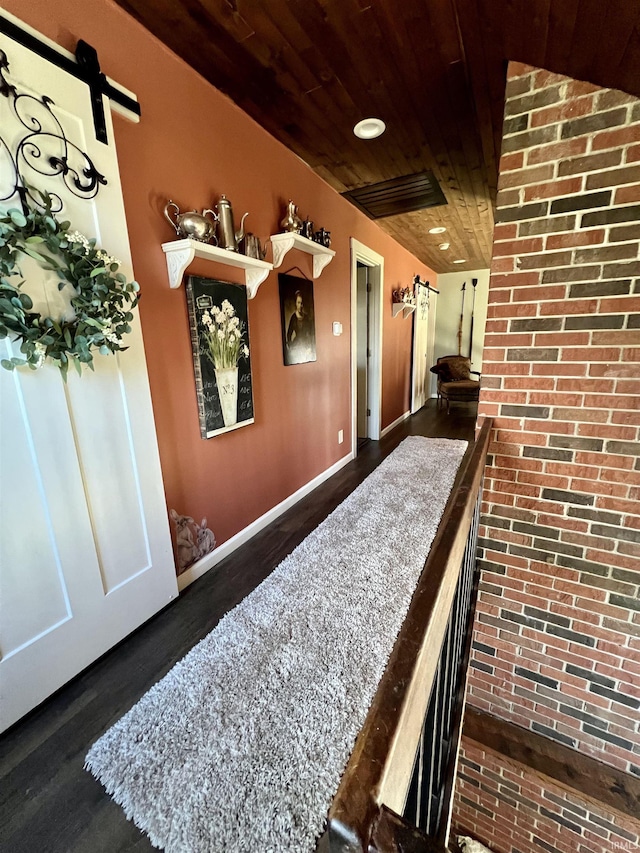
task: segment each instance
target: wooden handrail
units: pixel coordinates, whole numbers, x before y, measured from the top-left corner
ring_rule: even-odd
[[[329,812],[328,833],[331,853],[359,853],[373,849],[395,849],[373,846],[374,837],[386,826],[385,838],[389,830],[389,814],[401,814],[412,773],[417,746],[444,637],[475,507],[481,485],[492,424],[491,419],[485,419],[476,441],[465,456],[399,635]],[[445,848],[422,835],[422,847],[413,845],[407,849],[429,852]],[[421,833],[412,830],[415,840]]]

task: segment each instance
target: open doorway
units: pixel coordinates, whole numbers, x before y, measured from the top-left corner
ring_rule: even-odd
[[[371,356],[369,323],[370,313],[369,296],[370,292],[369,273],[369,267],[357,261],[357,287],[356,322],[357,382],[356,395],[357,447],[358,451],[369,439],[369,422],[370,412],[368,394],[369,361]]]
[[[384,258],[352,238],[351,242],[352,366],[352,452],[357,455],[358,446],[371,439],[379,441],[381,428],[381,359],[382,325],[381,297],[384,273]]]

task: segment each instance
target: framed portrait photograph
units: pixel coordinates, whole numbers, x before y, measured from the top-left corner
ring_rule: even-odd
[[[283,357],[285,366],[316,361],[316,346],[313,284],[311,280],[286,274],[278,274],[281,314]]]
[[[186,286],[187,300],[193,353],[195,382],[200,424],[201,436],[206,439],[254,423],[254,416],[246,287],[228,282],[193,276],[188,276]]]

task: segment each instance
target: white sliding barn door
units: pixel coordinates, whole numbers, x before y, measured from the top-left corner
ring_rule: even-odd
[[[423,407],[429,397],[429,369],[430,365],[428,361],[429,325],[429,290],[419,283],[416,287],[416,308],[414,312],[413,362],[412,373],[412,391],[411,412],[415,413]]]
[[[136,313],[133,332],[125,341],[131,348],[117,356],[95,356],[95,373],[85,369],[79,378],[71,367],[66,386],[55,366],[49,363],[35,372],[23,367],[11,373],[0,367],[0,730],[10,725],[178,595],[139,320]],[[65,208],[59,216],[121,261],[124,274],[133,277],[109,105],[103,98],[109,145],[96,141],[88,86],[0,33],[0,46],[10,65],[3,75],[23,98],[0,95],[0,135],[7,147],[0,150],[0,197],[7,195],[14,180],[10,155],[30,128],[51,132],[34,136],[30,147],[25,144],[20,168],[27,183],[60,196]],[[26,289],[42,313],[60,316],[58,288],[35,261],[20,259]],[[49,158],[65,155],[84,183],[82,151],[107,181],[91,199],[69,190]],[[19,355],[18,346],[0,340],[1,358]],[[53,115],[58,119],[65,135],[77,148],[63,146]],[[16,196],[0,203],[3,209],[21,206]],[[54,101],[49,111],[41,101],[43,95]]]

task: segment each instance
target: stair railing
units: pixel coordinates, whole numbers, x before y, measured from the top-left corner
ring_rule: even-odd
[[[477,588],[476,552],[482,482],[492,422],[486,418],[475,442],[465,455],[405,620],[329,812],[327,830],[317,849],[336,853],[436,853],[446,850],[461,728]]]

